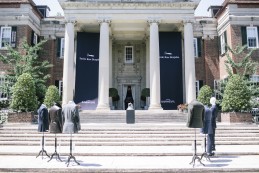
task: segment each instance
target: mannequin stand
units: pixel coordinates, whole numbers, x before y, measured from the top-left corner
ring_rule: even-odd
[[[205,166],[201,161],[201,157],[200,159],[197,155],[196,139],[196,130],[195,128],[195,133],[194,146],[194,153],[192,159],[192,161],[188,164],[192,164],[193,162],[193,168],[195,164],[195,162],[197,159],[200,163],[201,164],[204,166]]]
[[[45,146],[44,141],[44,132],[43,130],[42,141],[42,150],[40,150],[39,154],[35,157],[37,158],[41,153],[42,155],[42,160],[43,158],[43,154],[45,153],[47,157],[50,157],[47,153],[45,149],[44,148],[44,144]]]
[[[206,151],[206,135],[205,133],[204,142],[204,152],[201,156],[201,160],[204,156],[205,157],[207,161],[211,161],[209,156],[207,152]]]
[[[70,154],[68,158],[68,161],[66,162],[67,166],[67,168],[69,164],[71,159],[75,159],[73,160],[79,165],[81,164],[75,160],[77,159],[72,155],[72,133],[70,136]]]
[[[48,159],[48,162],[52,160],[53,156],[56,156],[56,160],[58,160],[62,162],[62,160],[60,158],[59,154],[57,152],[57,143],[56,132],[55,134],[55,151],[51,156],[49,161]]]

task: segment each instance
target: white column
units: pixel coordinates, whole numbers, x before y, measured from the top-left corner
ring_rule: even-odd
[[[158,25],[159,21],[157,20],[149,20],[150,28],[150,72],[150,104],[149,109],[162,109],[160,102],[161,101],[160,82],[160,65],[159,46],[159,32]]]
[[[110,20],[104,19],[100,20],[99,19],[100,27],[100,37],[99,56],[99,79],[98,98],[98,104],[96,109],[99,110],[110,110],[109,103],[109,55],[110,57],[109,51],[110,47],[109,46],[109,26]]]
[[[146,39],[146,88],[150,88],[150,58],[149,49],[150,51],[149,37]]]
[[[112,38],[110,38],[109,47],[109,54],[110,52],[109,59],[109,86],[111,89],[113,84],[112,79],[113,81],[112,71],[113,67],[112,69]]]
[[[191,22],[188,21],[184,23],[184,41],[185,59],[185,80],[186,98],[186,103],[190,103],[192,100],[196,99],[195,83],[196,79],[195,74],[195,62],[194,53],[193,34],[193,27]]]
[[[65,27],[65,42],[64,55],[63,74],[63,89],[62,104],[67,104],[68,102],[73,100],[74,94],[74,85],[76,85],[72,82],[70,81],[75,81],[74,78],[75,78],[74,73],[74,25],[75,21],[73,20],[68,20]]]

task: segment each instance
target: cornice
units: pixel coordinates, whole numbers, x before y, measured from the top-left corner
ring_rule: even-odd
[[[127,9],[136,9],[153,8],[164,9],[162,8],[179,9],[194,9],[196,8],[198,4],[193,2],[183,2],[177,3],[171,2],[165,3],[167,2],[157,3],[151,3],[153,2],[147,3],[122,3],[106,2],[100,3],[102,2],[97,3],[85,2],[64,2],[60,5],[65,9],[75,9],[96,8],[101,9],[99,8],[110,9],[120,8]]]

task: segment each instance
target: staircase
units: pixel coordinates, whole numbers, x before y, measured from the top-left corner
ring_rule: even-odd
[[[81,162],[102,163],[100,166],[89,166],[84,169],[80,166],[76,166],[66,169],[64,165],[55,161],[47,162],[44,160],[35,158],[41,149],[42,133],[37,132],[37,124],[30,124],[8,123],[0,127],[0,160],[3,158],[9,158],[14,160],[19,157],[34,163],[34,167],[27,166],[11,165],[12,168],[8,168],[8,162],[5,167],[0,165],[0,171],[25,172],[39,172],[47,170],[53,172],[68,172],[72,171],[81,172],[177,172],[181,171],[190,172],[259,172],[259,168],[258,164],[252,164],[255,166],[242,167],[242,170],[226,165],[231,165],[228,160],[232,160],[234,164],[236,160],[248,157],[258,158],[252,160],[257,163],[259,160],[259,127],[254,124],[235,124],[231,125],[219,123],[216,132],[216,158],[212,158],[216,163],[211,162],[206,163],[208,167],[198,167],[194,169],[189,165],[193,154],[192,145],[196,132],[197,148],[197,152],[199,156],[203,153],[204,135],[199,133],[199,129],[186,128],[186,114],[179,114],[174,111],[166,111],[162,114],[156,113],[150,113],[142,111],[136,111],[136,124],[125,124],[125,111],[112,112],[106,113],[89,112],[80,113],[82,130],[78,133],[73,135],[73,153]],[[57,150],[65,161],[69,153],[69,148],[70,134],[57,134],[58,144]],[[55,134],[44,133],[45,139],[45,150],[51,155],[54,151],[54,144]],[[223,164],[217,163],[223,160],[227,162]]]

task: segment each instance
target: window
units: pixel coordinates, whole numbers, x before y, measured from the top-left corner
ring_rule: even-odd
[[[253,82],[258,83],[259,81],[259,75],[251,75],[250,77],[250,81]]]
[[[59,80],[55,80],[55,85],[58,89],[59,90],[59,94],[62,98],[63,88],[63,81]]]
[[[221,55],[226,53],[227,48],[226,44],[227,46],[227,42],[226,31],[220,36],[220,44],[221,48],[220,46],[221,54]]]
[[[193,39],[194,45],[194,57],[196,57],[197,59],[198,55],[198,45],[197,38],[195,38]]]
[[[36,33],[33,33],[33,45],[36,45],[38,42],[38,37]]]
[[[248,48],[255,48],[259,46],[257,46],[258,44],[258,40],[257,27],[249,27],[245,28],[247,29],[247,44]]]
[[[56,47],[57,57],[60,58],[64,58],[64,54],[65,40],[64,38],[60,38],[60,37],[56,39],[56,43],[57,43]]]
[[[1,33],[0,38],[1,46],[0,44],[1,48],[5,48],[7,45],[11,45],[11,38],[12,28],[10,27],[1,27]]]
[[[60,58],[64,58],[64,48],[65,44],[64,46],[65,42],[65,39],[63,38],[61,38],[60,49]]]
[[[133,63],[133,47],[131,46],[126,46],[125,49],[125,63]]]

